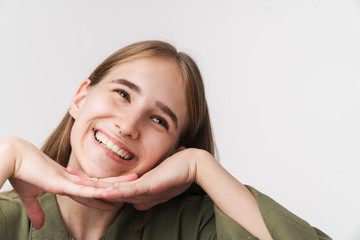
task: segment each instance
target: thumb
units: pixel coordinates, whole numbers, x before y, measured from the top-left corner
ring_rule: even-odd
[[[45,221],[45,215],[42,208],[41,207],[38,200],[38,196],[36,195],[37,196],[28,197],[24,197],[20,196],[20,198],[27,212],[27,214],[34,227],[37,229],[39,229],[44,225]]]

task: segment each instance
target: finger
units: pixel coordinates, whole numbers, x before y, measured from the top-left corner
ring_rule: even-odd
[[[73,175],[78,176],[78,178],[73,178],[75,183],[87,186],[98,187],[102,188],[106,187],[110,187],[110,185],[106,184],[100,184],[103,183],[113,183],[131,181],[136,180],[138,177],[136,173],[132,173],[120,176],[115,177],[101,178],[91,178],[86,174],[83,171],[71,168],[72,167],[67,167],[66,170],[69,173]]]
[[[92,179],[80,177],[76,176],[78,177],[74,177],[73,181],[75,182],[73,183],[79,184],[85,186],[87,186],[97,188],[111,188],[114,186],[111,183],[103,182],[96,178]]]
[[[75,169],[71,167],[67,167],[66,170],[67,172],[73,175],[84,177],[88,177],[89,176],[82,171],[81,170]]]
[[[106,190],[112,189],[112,185],[110,184],[105,185],[107,186],[98,187],[100,184],[93,186],[86,186],[79,184],[77,184],[75,180],[64,179],[66,180],[62,182],[62,183],[55,186],[52,186],[46,189],[49,192],[57,194],[65,195],[69,195],[87,198],[100,198],[103,191]],[[83,179],[79,177],[78,177],[74,177],[76,178]],[[101,183],[104,184],[106,183]]]
[[[72,168],[73,167],[67,167],[66,170],[67,173],[71,175],[70,178],[74,183],[86,186],[101,188],[111,187],[111,185],[109,184],[104,183],[104,184],[99,182],[99,178],[91,178],[84,172],[80,170]]]
[[[70,198],[83,205],[100,210],[105,211],[110,211],[115,209],[115,205],[112,204],[112,203],[102,200],[98,199],[94,199],[84,198],[73,196],[69,196]]]
[[[136,180],[138,178],[137,174],[133,173],[131,174],[123,175],[123,176],[104,178],[85,178],[78,176],[74,177],[73,179],[74,183],[86,186],[94,187],[99,188],[110,188],[114,187],[113,183],[125,182],[132,181]]]
[[[146,195],[149,193],[149,189],[147,185],[145,184],[140,183],[136,181],[132,181],[134,182],[129,182],[119,183],[112,189],[105,190],[101,192],[101,194],[102,198],[112,200],[110,199],[132,198],[138,196]]]
[[[34,227],[34,228],[39,229],[44,225],[45,221],[45,216],[43,211],[38,201],[37,196],[33,197],[24,197],[20,196],[20,198],[27,212],[28,216]]]
[[[72,168],[73,167],[67,167],[66,170],[69,173],[73,175],[79,176],[85,178],[93,179],[94,180],[98,180],[104,182],[112,183],[119,182],[136,180],[138,177],[136,173],[132,173],[115,177],[101,178],[91,178],[84,172],[80,170]]]
[[[137,179],[138,179],[138,175],[135,173],[130,173],[132,174],[128,174],[115,177],[104,178],[100,178],[99,180],[100,182],[115,183],[122,182],[133,181]]]

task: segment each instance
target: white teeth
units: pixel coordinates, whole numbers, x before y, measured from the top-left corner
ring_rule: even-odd
[[[105,146],[107,144],[109,140],[103,136],[101,141]]]
[[[125,156],[124,155],[125,152],[121,149],[117,151],[117,154],[121,156]]]
[[[108,149],[115,153],[123,159],[128,160],[132,159],[132,155],[126,151],[122,149],[120,149],[120,147],[115,144],[103,134],[98,131],[97,131],[95,135],[95,138],[97,141]]]
[[[120,146],[114,145],[111,150],[116,153],[117,153],[120,148],[118,147]]]
[[[108,141],[106,145],[107,148],[111,150],[112,150],[113,145],[114,146],[113,142],[109,141]]]

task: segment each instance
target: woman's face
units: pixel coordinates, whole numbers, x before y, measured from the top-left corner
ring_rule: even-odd
[[[85,171],[90,177],[105,177],[116,176],[128,173],[135,173],[141,175],[148,171],[167,156],[177,151],[177,141],[187,122],[187,112],[185,92],[181,79],[181,74],[175,62],[167,58],[139,58],[138,59],[118,65],[111,70],[102,81],[94,86],[89,87],[90,80],[84,81],[73,100],[70,112],[75,121],[71,134],[72,153],[70,158],[69,165]]]

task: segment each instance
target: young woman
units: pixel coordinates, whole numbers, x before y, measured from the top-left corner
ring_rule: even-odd
[[[83,82],[74,96],[69,111],[40,151],[25,140],[14,137],[3,138],[0,142],[0,187],[8,178],[16,192],[3,193],[0,199],[0,239],[188,239],[329,239],[326,235],[289,212],[271,199],[248,186],[243,185],[226,171],[214,158],[214,144],[202,79],[198,67],[190,57],[166,43],[159,41],[146,41],[130,45],[116,52],[99,65],[87,80]]]

